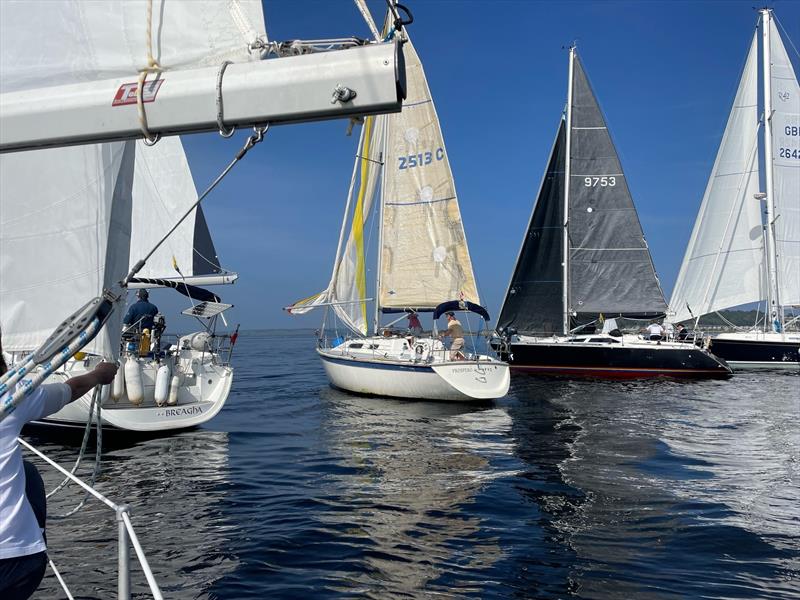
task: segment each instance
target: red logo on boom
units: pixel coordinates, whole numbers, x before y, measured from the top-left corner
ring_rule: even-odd
[[[118,90],[112,102],[112,106],[128,105],[137,103],[137,98],[138,82],[122,84]],[[164,81],[163,77],[150,81],[146,81],[144,85],[144,91],[142,99],[143,103],[154,102],[157,94]]]

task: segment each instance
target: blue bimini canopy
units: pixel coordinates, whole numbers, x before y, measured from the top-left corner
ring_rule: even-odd
[[[467,311],[475,313],[482,317],[485,321],[489,321],[490,317],[485,308],[479,305],[466,301],[452,300],[439,304],[435,309],[433,313],[433,320],[437,319],[444,313],[452,311]]]

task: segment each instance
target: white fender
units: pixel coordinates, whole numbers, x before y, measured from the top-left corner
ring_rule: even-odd
[[[128,398],[131,404],[138,406],[142,404],[144,398],[144,394],[141,367],[138,361],[134,358],[130,358],[125,362],[124,372]]]
[[[111,397],[114,402],[118,402],[125,394],[125,363],[126,361],[124,357],[120,357],[120,365],[117,371],[114,379],[112,385]]]
[[[176,374],[172,376],[169,388],[169,394],[167,404],[171,406],[177,405],[178,401],[178,391],[180,386],[182,382],[182,378],[176,373]]]
[[[170,377],[171,373],[168,364],[162,364],[158,369],[155,380],[155,387],[154,398],[158,407],[163,406],[167,401],[170,390]]]

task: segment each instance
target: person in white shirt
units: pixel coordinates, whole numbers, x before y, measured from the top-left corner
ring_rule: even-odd
[[[26,600],[35,592],[44,574],[47,562],[44,533],[46,510],[44,485],[36,467],[23,459],[17,438],[26,422],[40,419],[56,412],[69,403],[79,398],[96,386],[111,384],[117,371],[117,364],[101,363],[90,373],[69,379],[64,383],[41,385],[0,422],[0,597],[4,600]],[[8,370],[2,357],[2,347],[0,343],[0,376]]]
[[[664,329],[658,322],[652,322],[647,328],[648,335],[650,340],[654,341],[658,340],[659,342],[663,337],[664,333]]]

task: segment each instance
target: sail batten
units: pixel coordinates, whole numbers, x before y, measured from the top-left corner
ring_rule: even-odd
[[[677,322],[726,308],[759,301],[766,296],[766,273],[764,267],[764,249],[761,206],[754,196],[759,190],[758,38],[756,32],[752,40],[733,105],[704,195],[699,212],[670,301],[671,319]]]

